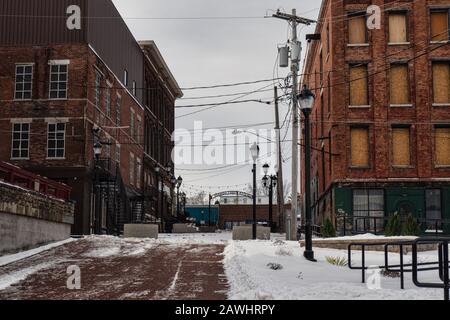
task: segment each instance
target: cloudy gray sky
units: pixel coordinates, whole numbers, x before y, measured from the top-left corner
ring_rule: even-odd
[[[273,78],[277,53],[277,45],[285,44],[290,33],[287,22],[270,18],[264,19],[265,14],[270,15],[279,7],[288,12],[294,8],[305,17],[316,19],[321,1],[291,0],[147,0],[114,0],[115,4],[135,36],[139,40],[154,40],[158,46],[171,70],[181,87],[205,86]],[[255,102],[251,103],[221,106],[189,116],[182,116],[187,113],[201,109],[176,109],[176,128],[192,129],[195,121],[202,121],[205,128],[243,125],[275,121],[273,107]],[[192,166],[180,164],[176,173],[182,175],[186,184],[185,190],[189,193],[199,189],[207,191],[220,191],[228,188],[215,188],[219,186],[245,184],[251,182],[251,169],[249,164],[224,169],[210,170],[224,165],[202,166]],[[252,91],[271,84],[267,82],[252,85],[204,90],[185,90],[185,98],[209,95],[217,95]],[[179,100],[176,105],[185,105],[222,102],[236,97],[195,100]],[[258,99],[267,100],[274,99],[271,91],[257,93],[241,99]],[[244,19],[164,19],[167,18],[191,18],[193,17],[248,17]],[[299,33],[299,37],[303,40],[306,33],[314,32],[314,27],[305,27]],[[285,180],[289,180],[291,162],[287,160],[284,166],[285,172]],[[288,160],[291,155],[290,143],[284,143],[284,155]],[[287,69],[275,70],[281,78],[289,74]],[[282,119],[288,110],[288,106],[281,104],[280,111]],[[186,171],[194,169],[209,169],[202,172]],[[273,124],[254,128],[272,128]],[[242,186],[230,189],[242,189],[246,187]]]

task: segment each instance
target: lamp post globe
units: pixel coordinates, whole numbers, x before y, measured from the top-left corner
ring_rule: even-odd
[[[98,159],[100,156],[102,152],[102,149],[103,147],[101,143],[97,142],[98,143],[95,143],[93,147],[94,151],[95,158]]]
[[[178,186],[182,186],[181,185],[183,181],[183,180],[181,176],[179,176],[176,181]]]
[[[259,146],[258,146],[255,141],[250,148],[251,154],[253,161],[254,163],[258,159],[260,150]]]
[[[266,162],[263,166],[263,171],[265,175],[267,175],[270,167]]]
[[[299,100],[300,108],[302,111],[305,110],[311,110],[314,104],[315,100],[315,96],[309,88],[305,85],[304,86],[299,96]]]

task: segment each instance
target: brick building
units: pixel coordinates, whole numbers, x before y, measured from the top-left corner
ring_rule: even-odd
[[[346,0],[342,1],[323,0],[316,30],[322,40],[309,42],[304,69],[303,83],[309,86],[317,96],[311,116],[312,126],[312,156],[311,173],[312,201],[315,224],[322,224],[327,217],[336,222],[343,215],[351,216],[354,231],[373,231],[375,227],[383,228],[383,219],[396,211],[403,216],[411,214],[421,220],[424,231],[437,221],[450,217],[450,67],[449,20],[450,1],[437,0],[431,1]],[[382,16],[378,19],[366,10],[372,5],[378,6]],[[380,23],[380,28],[371,28],[374,21]],[[305,183],[303,175],[302,182],[303,189]]]
[[[173,77],[158,76],[171,74],[161,57],[156,58],[147,52],[157,50],[153,43],[142,46],[136,41],[110,0],[75,0],[70,2],[55,0],[5,0],[0,3],[0,23],[2,27],[0,39],[0,129],[6,141],[0,145],[0,160],[6,160],[29,170],[72,186],[72,196],[76,203],[73,234],[106,233],[120,233],[124,223],[154,219],[164,221],[164,217],[170,214],[173,168],[168,157],[171,147],[161,135],[150,136],[147,119],[152,118],[157,124],[159,132],[172,132],[174,120],[174,100],[182,94]],[[74,5],[80,9],[80,28],[69,28],[69,20]],[[156,85],[147,81],[151,67],[156,70]],[[102,154],[95,161],[94,144],[102,145]],[[148,153],[150,146],[160,146],[160,153]],[[146,188],[156,190],[151,196],[145,192]],[[160,181],[164,188],[156,188],[156,180]],[[172,99],[159,99],[169,93]],[[99,19],[94,17],[112,17],[109,19]],[[154,171],[156,167],[161,168],[158,174]]]

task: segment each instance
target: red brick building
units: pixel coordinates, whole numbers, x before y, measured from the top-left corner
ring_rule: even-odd
[[[150,136],[147,119],[151,118],[157,122],[158,130],[166,134],[173,130],[174,100],[182,95],[173,77],[156,77],[156,84],[146,81],[152,65],[160,73],[171,74],[160,56],[156,59],[148,54],[149,50],[157,50],[153,43],[140,47],[110,0],[75,0],[70,3],[79,7],[81,18],[79,28],[69,28],[70,11],[66,2],[55,0],[5,0],[0,3],[0,23],[3,27],[0,38],[0,130],[6,140],[0,146],[0,160],[9,161],[29,170],[72,186],[72,197],[76,202],[74,234],[105,233],[120,233],[124,223],[154,219],[164,220],[165,215],[170,214],[173,168],[168,157],[171,147],[164,135]],[[93,147],[98,142],[102,147],[102,153],[96,161]],[[162,146],[157,154],[149,152],[151,146]],[[155,190],[156,194],[148,195],[144,186]],[[156,188],[156,180],[161,181],[165,188]],[[170,95],[170,99],[163,100],[158,97]],[[157,175],[154,167],[162,168]],[[112,19],[95,19],[104,16]]]
[[[450,217],[450,68],[449,19],[450,1],[438,0],[409,1],[367,0],[323,0],[316,31],[322,40],[309,42],[302,83],[312,88],[317,98],[312,113],[312,157],[311,172],[312,200],[315,223],[322,224],[327,217],[336,222],[336,216],[347,215],[352,222],[354,231],[373,231],[375,227],[382,228],[384,219],[396,211],[404,216],[411,214],[423,221],[422,230],[426,229],[436,221]],[[367,8],[376,4],[381,16],[375,15]],[[306,183],[302,177],[302,187]]]

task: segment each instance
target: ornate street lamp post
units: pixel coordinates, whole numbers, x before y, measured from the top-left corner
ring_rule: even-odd
[[[269,196],[269,226],[271,230],[272,232],[274,228],[273,219],[273,191],[277,184],[277,176],[275,175],[268,175],[269,168],[270,168],[268,164],[266,163],[263,167],[264,174],[265,174],[262,180],[263,181],[263,185],[267,190],[268,188]]]
[[[253,160],[253,170],[252,168],[253,176],[253,240],[256,240],[257,236],[257,229],[256,202],[256,165],[260,150],[259,146],[254,142],[250,149],[252,158]]]
[[[102,154],[102,150],[103,146],[100,142],[96,142],[93,147],[94,155],[94,191],[95,201],[94,224],[94,234],[100,234],[101,230],[100,214],[101,208],[101,195],[99,177],[98,172],[98,168],[100,156]]]

